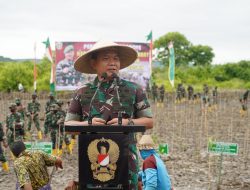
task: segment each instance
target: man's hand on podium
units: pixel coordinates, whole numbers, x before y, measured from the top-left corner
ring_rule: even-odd
[[[106,121],[101,118],[92,118],[92,125],[106,125]]]
[[[113,118],[113,119],[107,122],[107,125],[118,125],[118,118]],[[128,125],[128,119],[122,119],[122,125]]]

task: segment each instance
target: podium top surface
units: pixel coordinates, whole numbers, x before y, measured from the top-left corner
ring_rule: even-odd
[[[65,125],[65,132],[72,132],[89,133],[129,133],[140,132],[144,132],[145,130],[145,126],[139,126],[135,125],[131,126],[123,125],[122,126],[118,125],[113,126],[105,125],[98,126],[94,125],[81,126]]]

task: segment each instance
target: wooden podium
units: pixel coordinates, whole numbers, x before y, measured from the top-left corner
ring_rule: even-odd
[[[80,190],[93,189],[128,189],[128,165],[129,149],[129,145],[135,143],[134,133],[139,132],[145,132],[145,126],[110,126],[106,125],[104,126],[65,126],[65,132],[72,133],[76,132],[80,133],[78,137],[78,141],[79,173],[79,182]]]

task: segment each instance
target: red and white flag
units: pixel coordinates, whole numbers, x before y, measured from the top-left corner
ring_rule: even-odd
[[[99,154],[98,157],[98,163],[102,166],[107,166],[109,163],[109,155],[107,154]]]

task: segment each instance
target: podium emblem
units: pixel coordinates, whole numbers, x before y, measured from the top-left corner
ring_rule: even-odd
[[[119,158],[120,151],[118,146],[117,143],[110,139],[100,138],[102,139],[96,139],[90,142],[90,143],[87,150],[88,154],[89,161],[91,162],[91,169],[93,174],[93,178],[99,180],[99,181],[104,182],[111,180],[115,178],[115,172],[117,168],[116,164]]]

